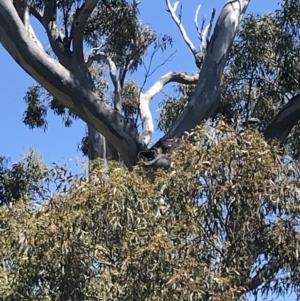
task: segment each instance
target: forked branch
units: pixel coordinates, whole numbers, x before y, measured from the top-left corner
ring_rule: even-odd
[[[220,87],[222,74],[235,36],[242,18],[247,8],[250,1],[248,0],[235,0],[231,1],[227,1],[221,12],[216,25],[214,31],[207,48],[206,53],[199,77],[199,81],[197,85],[193,96],[181,114],[172,126],[172,127],[165,137],[168,138],[181,137],[203,121],[209,118],[218,106],[220,101]]]
[[[198,33],[198,37],[199,37],[201,43],[199,52],[202,60],[204,59],[206,49],[208,45],[210,39],[211,33],[212,28],[216,10],[214,8],[212,11],[210,21],[204,29],[204,25],[206,20],[207,19],[203,18],[201,29],[199,28],[198,21],[198,16],[202,5],[200,4],[197,9],[196,12],[194,22]]]
[[[70,109],[80,118],[92,126],[106,138],[117,149],[125,164],[131,168],[134,163],[138,152],[144,149],[144,145],[135,128],[130,125],[125,118],[113,110],[101,100],[98,97],[94,92],[82,86],[77,77],[73,75],[71,71],[42,51],[32,39],[30,39],[11,1],[4,0],[0,0],[0,30],[1,42],[3,46],[10,54],[15,61],[34,79],[38,82],[50,93],[61,102],[61,104]]]
[[[36,35],[35,32],[30,23],[30,14],[34,11],[36,15],[37,18],[42,19],[42,16],[38,10],[33,10],[33,8],[31,4],[26,1],[18,0],[14,0],[14,5],[19,16],[24,25],[25,28],[28,34],[36,43],[42,50],[43,48],[43,47]]]
[[[199,78],[199,74],[189,75],[183,72],[170,72],[159,78],[150,88],[149,88],[147,92],[140,94],[140,105],[139,105],[142,122],[142,126],[143,130],[142,137],[145,144],[148,145],[151,141],[154,129],[153,117],[152,116],[149,105],[151,100],[158,94],[159,94],[165,85],[171,82],[174,82],[182,84],[196,84]]]
[[[64,43],[64,36],[60,31],[57,24],[57,11],[56,2],[51,0],[45,1],[45,6],[43,18],[42,23],[46,30],[47,34],[51,47],[61,64],[70,69],[72,56],[70,49],[68,49]]]
[[[165,0],[168,8],[167,11],[170,13],[172,18],[176,24],[179,29],[182,36],[185,42],[188,46],[189,48],[192,52],[195,57],[197,55],[197,51],[194,45],[191,40],[190,40],[182,23],[180,18],[176,15],[176,11],[179,4],[179,1],[175,2],[173,8],[169,0]]]
[[[93,61],[102,61],[108,65],[110,77],[114,86],[114,107],[117,112],[121,114],[122,110],[122,88],[120,80],[118,75],[117,74],[117,69],[116,65],[110,56],[102,52],[96,53],[97,49],[94,54],[89,57],[87,62],[87,66],[91,65]]]
[[[199,5],[196,10],[194,21],[201,43],[200,49],[198,51],[192,42],[189,38],[183,25],[181,21],[181,17],[176,16],[176,11],[180,1],[175,2],[173,8],[169,0],[165,0],[168,8],[167,12],[168,11],[179,29],[182,36],[185,42],[194,55],[196,65],[200,69],[202,65],[208,44],[215,15],[215,9],[213,9],[210,21],[208,25],[204,28],[205,18],[203,21],[201,31],[198,25],[198,17],[202,4]]]

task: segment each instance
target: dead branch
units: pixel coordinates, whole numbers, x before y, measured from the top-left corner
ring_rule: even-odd
[[[179,29],[182,36],[185,42],[186,43],[193,54],[195,56],[197,55],[197,51],[194,45],[191,40],[190,40],[182,23],[180,19],[177,17],[176,12],[177,8],[179,4],[179,1],[175,2],[173,8],[169,0],[165,0],[168,8],[168,10],[167,10],[170,14],[175,23]]]
[[[147,146],[150,142],[154,131],[154,124],[152,115],[150,109],[149,105],[151,100],[158,94],[159,94],[165,85],[171,82],[174,82],[184,84],[196,84],[198,80],[199,76],[198,74],[193,75],[189,75],[183,72],[169,72],[163,76],[158,79],[148,90],[148,91],[144,93],[140,93],[140,105],[139,105],[143,131],[142,136],[144,142]]]

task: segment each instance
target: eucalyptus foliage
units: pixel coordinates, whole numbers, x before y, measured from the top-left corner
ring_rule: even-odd
[[[298,218],[300,213],[299,192],[299,168],[291,162],[284,162],[280,147],[275,144],[270,145],[254,130],[239,131],[226,125],[221,119],[214,129],[202,126],[191,133],[186,140],[182,141],[174,153],[172,166],[169,171],[158,170],[154,182],[145,177],[141,166],[130,172],[115,163],[110,165],[109,174],[101,163],[96,161],[89,180],[84,176],[68,176],[65,170],[57,167],[47,176],[61,183],[60,190],[38,208],[34,203],[22,198],[13,206],[0,207],[1,231],[0,255],[2,264],[0,270],[0,297],[5,300],[225,300],[247,300],[247,293],[264,293],[285,294],[294,286],[299,284],[299,247]]]

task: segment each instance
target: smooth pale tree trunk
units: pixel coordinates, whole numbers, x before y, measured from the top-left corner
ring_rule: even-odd
[[[94,160],[100,158],[104,160],[106,160],[107,156],[106,147],[106,141],[105,137],[98,132],[93,126],[89,125],[88,126],[88,130],[89,148],[89,152],[88,154],[89,160]]]

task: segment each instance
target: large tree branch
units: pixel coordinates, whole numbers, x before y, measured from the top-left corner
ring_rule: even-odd
[[[228,0],[222,10],[209,43],[201,71],[199,76],[199,80],[194,94],[190,101],[165,137],[166,138],[180,137],[194,128],[202,122],[203,120],[208,119],[218,106],[220,101],[220,88],[221,78],[231,47],[233,41],[237,31],[238,27],[250,1],[248,0]]]
[[[175,82],[183,84],[196,84],[198,80],[199,75],[197,74],[193,75],[189,75],[185,73],[181,72],[170,72],[159,78],[150,88],[149,88],[147,92],[140,94],[140,103],[139,105],[143,131],[142,135],[144,143],[148,145],[151,141],[154,129],[154,125],[152,116],[149,105],[151,100],[158,94],[159,94],[165,85],[171,82]]]
[[[108,65],[110,77],[114,86],[114,107],[116,111],[120,114],[121,114],[122,110],[122,86],[120,82],[119,78],[117,74],[117,68],[114,62],[111,58],[111,57],[107,55],[104,53],[100,52],[89,57],[87,63],[89,67],[93,61],[103,61]]]
[[[8,51],[15,61],[31,76],[55,97],[66,107],[70,109],[86,122],[91,125],[108,139],[121,155],[124,161],[128,166],[132,166],[136,158],[137,152],[143,149],[144,145],[138,135],[136,129],[126,122],[124,118],[99,99],[96,94],[89,90],[84,88],[73,74],[58,62],[50,57],[29,38],[23,25],[11,1],[4,0],[0,0],[0,34],[4,48]]]
[[[42,23],[46,31],[52,49],[60,62],[66,67],[71,68],[72,58],[72,54],[70,50],[67,46],[64,35],[60,31],[57,24],[57,18],[56,14],[57,14],[56,2],[52,0],[46,0],[45,3],[44,15],[43,16]]]
[[[86,23],[88,19],[92,13],[98,1],[99,0],[86,0],[82,6],[79,9],[75,15],[74,20],[72,26],[72,33],[73,45],[73,49],[74,57],[76,61],[80,60],[80,61],[84,59],[83,52],[83,36]]]
[[[246,292],[252,292],[257,289],[261,285],[266,282],[270,282],[271,280],[275,278],[275,274],[279,271],[280,267],[280,264],[278,260],[274,258],[270,262],[265,264],[257,273],[254,277],[249,280],[248,283],[246,287]]]
[[[33,7],[26,1],[19,0],[15,0],[14,3],[14,5],[19,16],[24,25],[25,28],[28,34],[37,44],[42,50],[43,48],[43,47],[41,43],[37,37],[34,30],[31,25],[30,22],[30,13],[32,13],[32,9]],[[35,11],[36,15],[42,18],[41,13],[40,15],[38,11]]]
[[[266,129],[264,134],[266,139],[277,139],[282,142],[287,138],[292,128],[297,124],[300,119],[300,93],[291,99],[279,112],[268,126]]]
[[[150,102],[158,93],[160,93],[164,86],[169,83],[174,82],[181,84],[188,84],[186,85],[193,84],[197,84],[199,78],[199,74],[189,75],[184,72],[170,72],[160,77],[148,90],[145,94],[147,98],[148,98]]]

